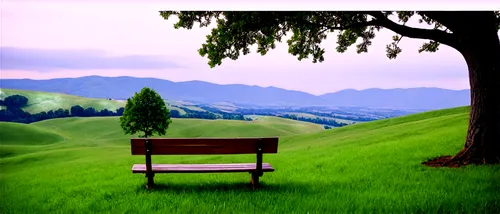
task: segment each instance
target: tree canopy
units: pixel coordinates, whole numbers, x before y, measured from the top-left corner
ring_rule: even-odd
[[[158,93],[148,87],[144,87],[139,93],[135,93],[133,97],[128,99],[122,117],[120,117],[120,123],[122,128],[126,134],[135,134],[139,132],[144,133],[139,137],[149,137],[154,135],[152,134],[165,135],[170,123],[172,122],[170,118],[170,111],[166,106],[165,102]]]
[[[338,12],[333,11],[281,12],[258,11],[245,12],[188,11],[184,12],[168,11],[160,11],[160,15],[166,20],[173,15],[177,16],[180,20],[173,26],[177,29],[182,28],[191,29],[197,22],[200,27],[206,27],[215,21],[216,26],[207,37],[206,41],[199,50],[200,55],[208,56],[210,68],[221,64],[223,59],[227,58],[237,60],[241,53],[245,55],[251,52],[249,46],[258,44],[257,52],[264,56],[271,49],[276,48],[276,41],[281,42],[283,37],[289,33],[293,34],[287,42],[289,47],[288,51],[300,60],[311,57],[314,63],[324,61],[325,49],[320,47],[320,43],[327,38],[327,34],[337,31],[337,44],[336,51],[343,53],[351,46],[356,44],[357,53],[367,52],[377,31],[386,28],[395,32],[392,43],[386,45],[386,54],[388,58],[395,59],[402,50],[398,45],[403,37],[423,39],[429,40],[420,47],[419,52],[434,52],[438,50],[440,44],[445,44],[456,49],[460,48],[461,42],[456,34],[461,34],[463,30],[461,26],[477,20],[457,12],[436,12],[430,11],[424,12],[402,11],[398,12],[382,11]],[[412,16],[418,16],[419,23],[426,23],[432,27],[428,29],[411,27],[406,25]],[[500,13],[497,11],[490,14],[490,19],[495,19],[496,25],[496,30],[500,29]],[[478,19],[485,14],[477,12]]]
[[[5,98],[3,102],[3,105],[7,106],[7,108],[11,108],[16,109],[20,108],[24,106],[28,103],[28,98],[24,96],[20,95],[13,95]]]
[[[71,114],[71,115],[78,116],[83,116],[85,111],[85,110],[82,106],[78,105],[74,105],[76,106],[72,106],[70,110]]]

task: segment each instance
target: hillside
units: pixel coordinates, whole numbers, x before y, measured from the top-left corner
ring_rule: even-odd
[[[313,107],[307,108],[267,108],[247,109],[226,103],[216,103],[212,105],[201,105],[189,102],[166,100],[167,108],[171,109],[171,116],[177,118],[221,119],[231,119],[244,120],[249,117],[244,115],[253,115],[282,117],[290,119],[290,115],[298,116],[297,120],[336,127],[353,123],[400,116],[413,113],[417,111],[388,109],[360,108],[355,108],[351,107],[345,108],[318,108]],[[23,115],[16,117],[11,114],[0,114],[0,121],[29,123],[47,119],[68,117],[60,113],[48,117],[47,114],[33,115],[42,112],[55,111],[59,109],[68,110],[73,106],[79,105],[85,108],[93,107],[97,113],[89,113],[85,116],[121,116],[117,112],[117,108],[122,108],[125,104],[125,100],[114,100],[82,97],[64,94],[24,90],[0,89],[0,100],[13,95],[21,95],[28,98],[28,104],[21,108],[25,111],[32,114],[29,118]],[[117,114],[111,115],[105,112],[99,112],[103,109],[107,109]],[[0,105],[0,110],[5,109],[5,106]]]
[[[253,121],[206,120],[200,119],[187,119],[173,118],[171,126],[166,133],[170,137],[214,137],[237,136],[242,137],[265,136],[281,136],[310,133],[324,130],[321,125],[279,118],[269,117],[261,117],[257,120]],[[31,124],[35,127],[38,127],[56,131],[74,139],[101,139],[99,140],[111,139],[115,140],[120,138],[127,141],[127,136],[123,134],[120,126],[118,117],[94,117],[90,118],[70,118],[47,120]]]
[[[24,150],[26,145],[42,145],[55,144],[50,147],[42,147],[41,150],[48,150],[66,148],[71,148],[75,146],[105,146],[123,145],[128,142],[128,138],[123,132],[120,126],[118,117],[99,117],[81,118],[75,117],[73,118],[68,118],[47,120],[30,124],[29,125],[23,124],[0,122],[0,138],[2,141],[2,150],[9,151],[9,155],[14,155],[17,151],[24,155]],[[259,119],[254,121],[203,120],[199,119],[184,119],[174,118],[173,123],[166,134],[170,137],[214,137],[235,136],[246,137],[269,136],[283,136],[316,132],[324,130],[323,126],[315,124],[279,118],[269,117],[259,117]],[[78,140],[77,145],[67,144],[69,142],[75,142],[72,140]],[[63,139],[67,140],[62,143]]]
[[[3,145],[0,151],[10,150],[10,156],[0,158],[0,191],[0,213],[47,213],[55,210],[66,213],[82,212],[147,213],[248,213],[425,213],[500,213],[499,166],[469,166],[461,168],[432,168],[424,166],[420,163],[436,156],[456,153],[463,145],[467,126],[468,108],[455,108],[354,125],[336,129],[321,131],[302,123],[284,123],[280,119],[270,118],[254,121],[205,121],[186,119],[175,119],[168,133],[169,137],[194,137],[209,136],[226,137],[249,136],[280,136],[279,151],[277,155],[264,155],[264,161],[272,164],[276,171],[272,173],[265,173],[262,178],[263,188],[256,191],[249,191],[246,184],[249,178],[248,173],[220,174],[160,174],[154,178],[161,188],[153,191],[144,190],[144,176],[131,173],[130,168],[135,163],[144,163],[144,156],[130,156],[129,137],[123,135],[115,118],[73,118],[49,120],[23,126],[27,136],[35,130],[41,130],[63,136],[66,140],[48,137],[52,143],[36,145],[21,137],[9,137],[19,145]],[[218,163],[255,161],[255,155],[200,155],[196,156],[183,156],[153,157],[153,163]],[[19,128],[1,122],[0,132],[18,132]]]
[[[24,96],[28,98],[28,105],[22,108],[25,111],[31,113],[38,113],[43,111],[56,110],[60,108],[69,110],[73,105],[79,105],[85,108],[92,107],[98,110],[107,109],[112,111],[125,106],[125,100],[112,100],[101,98],[91,98],[59,93],[55,93],[36,91],[24,90],[4,89],[0,89],[0,99],[16,94]],[[173,103],[178,106],[189,108],[195,110],[200,110],[187,104],[183,105],[182,103],[167,101],[167,105]],[[172,110],[176,110],[183,114],[186,112],[178,107],[168,105],[168,108]],[[0,109],[5,107],[0,105]]]
[[[470,105],[470,90],[451,90],[436,88],[411,88],[409,89],[368,89],[359,91],[357,90],[343,90],[338,92],[325,94],[320,96],[324,100],[329,103],[335,103],[340,106],[372,106],[382,108],[401,108],[424,109],[440,109],[454,107],[465,106]]]
[[[55,110],[59,108],[65,109],[69,109],[75,105],[79,105],[85,108],[92,107],[98,110],[107,109],[113,111],[121,107],[125,107],[125,102],[121,101],[104,99],[90,98],[71,95],[58,93],[51,93],[35,91],[21,90],[6,89],[2,88],[0,91],[0,99],[13,95],[19,94],[28,98],[28,105],[22,108],[25,111],[32,113],[38,113],[44,111]]]
[[[145,86],[153,88],[161,94],[166,100],[187,101],[192,101],[200,103],[229,103],[248,106],[313,106],[317,105],[332,106],[351,106],[385,108],[424,109],[438,109],[470,105],[470,90],[459,90],[459,91],[435,88],[386,89],[347,90],[316,96],[308,93],[283,89],[274,87],[262,87],[237,84],[222,85],[199,81],[175,82],[161,79],[149,78],[88,76],[87,77],[54,79],[46,80],[14,79],[2,79],[2,88],[29,90],[62,93],[86,97],[101,98],[110,98],[123,100],[131,96]]]
[[[16,146],[23,145],[46,145],[65,140],[64,137],[52,131],[42,128],[35,126],[25,124],[11,123],[0,123],[0,133],[1,145],[12,145]]]

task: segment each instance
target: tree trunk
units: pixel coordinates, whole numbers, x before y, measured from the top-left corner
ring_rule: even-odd
[[[471,106],[469,124],[465,145],[463,149],[445,165],[456,164],[462,165],[471,164],[487,164],[500,163],[500,43],[493,16],[485,18],[485,16],[479,17],[471,16],[468,23],[464,23],[464,31],[457,33],[460,43],[457,48],[464,57],[468,66],[471,94]]]

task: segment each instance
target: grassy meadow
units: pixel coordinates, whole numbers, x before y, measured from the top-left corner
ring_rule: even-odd
[[[38,113],[44,111],[56,110],[60,108],[69,110],[73,106],[77,104],[85,108],[92,107],[99,111],[103,109],[107,109],[111,111],[114,111],[119,108],[125,106],[125,102],[121,101],[104,99],[94,98],[89,98],[57,93],[40,92],[36,91],[20,90],[8,89],[0,88],[0,99],[4,99],[6,97],[14,95],[20,95],[24,96],[28,98],[28,104],[21,108],[25,111],[31,113]],[[4,108],[2,105],[0,108]]]
[[[310,118],[311,119],[317,118],[329,120],[333,119],[334,120],[337,122],[342,123],[351,124],[363,122],[364,121],[358,121],[348,120],[336,118],[320,116],[314,115],[309,113],[293,112],[286,112],[286,114],[295,115],[298,117]]]
[[[277,171],[265,174],[261,179],[263,188],[251,191],[247,186],[250,177],[248,173],[194,174],[159,174],[154,177],[159,189],[149,191],[144,188],[145,176],[131,173],[133,163],[145,163],[144,156],[131,156],[130,151],[130,137],[123,134],[117,117],[93,118],[71,118],[48,120],[30,124],[0,123],[0,202],[0,213],[222,213],[500,213],[500,166],[470,166],[458,168],[434,168],[423,166],[422,162],[437,156],[457,153],[463,145],[467,128],[468,108],[462,107],[358,124],[335,129],[325,130],[320,125],[270,117],[261,117],[255,121],[241,121],[181,119],[174,119],[167,133],[167,137],[237,137],[280,136],[278,154],[264,154],[264,162],[269,162]],[[153,156],[153,163],[214,163],[255,162],[255,155],[199,155],[195,156]]]
[[[44,111],[56,110],[60,108],[70,110],[71,107],[78,104],[84,108],[92,107],[99,111],[103,109],[107,109],[111,111],[115,111],[119,108],[125,106],[126,102],[123,100],[111,100],[99,98],[90,98],[58,93],[43,92],[39,91],[20,90],[0,88],[0,100],[2,100],[9,96],[16,95],[21,95],[28,98],[28,104],[21,108],[25,111],[31,113],[38,113]],[[186,113],[183,109],[170,105],[174,104],[178,106],[185,107],[195,111],[206,111],[195,106],[185,105],[183,103],[172,101],[166,101],[167,107],[171,110],[176,110],[180,112],[181,115]],[[0,105],[0,110],[6,107]]]

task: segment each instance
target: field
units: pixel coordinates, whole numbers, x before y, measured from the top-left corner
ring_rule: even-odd
[[[22,90],[5,89],[1,88],[0,99],[13,95],[19,94],[28,98],[28,105],[21,109],[30,113],[38,113],[43,111],[56,110],[60,108],[69,110],[72,106],[78,104],[85,108],[92,107],[98,110],[107,109],[113,111],[121,107],[125,107],[125,102],[121,101],[104,99],[89,98],[57,93],[52,93],[32,91]]]
[[[274,155],[264,155],[264,161],[272,164],[276,171],[272,173],[265,173],[262,178],[263,188],[255,191],[249,190],[246,185],[249,180],[249,173],[221,174],[183,174],[157,175],[154,180],[160,185],[159,189],[148,191],[144,189],[144,175],[131,174],[131,166],[135,163],[144,163],[144,156],[130,156],[129,136],[125,136],[120,128],[116,117],[96,118],[72,118],[49,120],[31,124],[0,123],[0,136],[2,143],[0,150],[0,213],[94,213],[98,212],[115,213],[374,213],[500,213],[500,166],[470,166],[458,168],[434,168],[423,166],[421,162],[437,156],[456,153],[463,145],[467,128],[468,108],[462,107],[358,124],[335,129],[324,130],[318,125],[270,117],[260,117],[255,121],[242,121],[174,119],[171,128],[166,134],[170,137],[227,137],[280,136],[279,153]],[[153,163],[225,163],[254,161],[255,157],[250,155],[204,156],[153,156]]]
[[[79,105],[85,108],[92,107],[98,110],[107,109],[112,111],[125,106],[125,100],[113,100],[93,98],[82,97],[65,94],[54,93],[33,91],[8,89],[0,88],[0,99],[13,95],[19,94],[28,98],[28,105],[22,108],[25,111],[32,113],[38,113],[44,111],[56,110],[60,108],[69,110],[73,105]],[[170,105],[174,104],[178,106],[185,107],[197,111],[206,111],[196,107],[173,101],[167,101],[168,108],[172,110],[178,110],[181,114],[185,114],[185,111],[177,107]],[[0,110],[6,107],[0,106]]]
[[[358,122],[359,124],[359,121],[355,121],[349,120],[341,119],[330,117],[319,116],[308,113],[292,112],[287,112],[284,114],[295,115],[298,117],[311,118],[311,119],[316,118],[331,120],[335,120],[337,122],[342,123],[353,124],[354,122]]]

